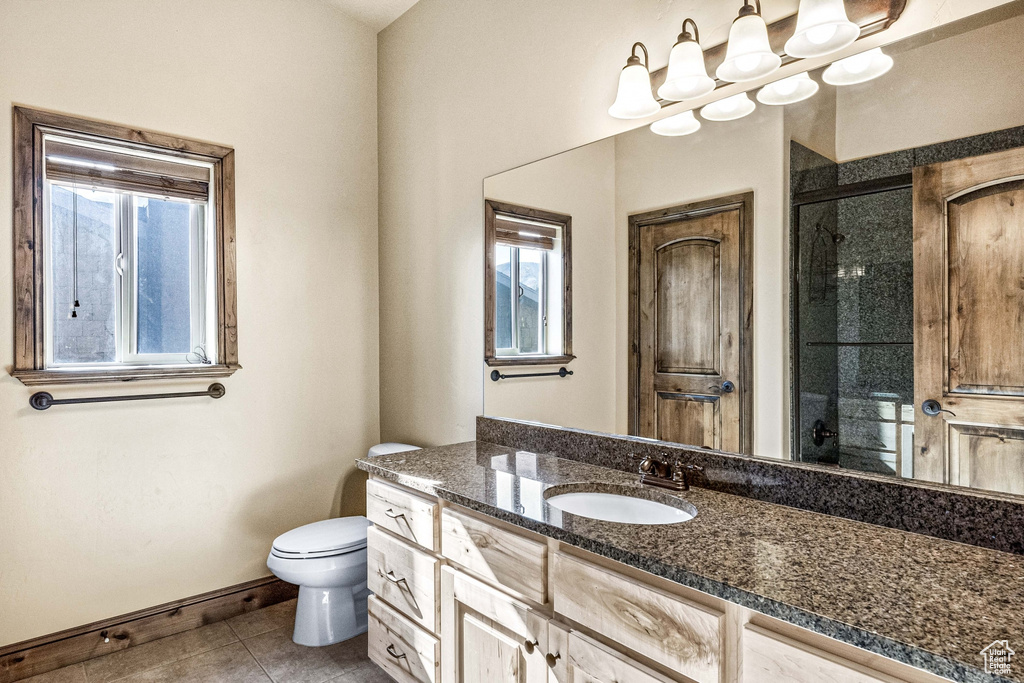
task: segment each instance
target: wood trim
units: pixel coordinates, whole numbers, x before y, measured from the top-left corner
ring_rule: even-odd
[[[724,211],[739,207],[741,212],[740,257],[741,318],[740,343],[740,371],[742,379],[737,389],[740,393],[742,421],[740,439],[742,454],[753,454],[753,341],[752,330],[753,296],[752,239],[754,227],[753,208],[754,192],[737,194],[628,216],[628,238],[629,242],[628,295],[629,356],[628,365],[628,433],[636,436],[639,428],[639,399],[640,365],[639,346],[640,244],[641,228]]]
[[[10,683],[192,629],[295,598],[299,588],[271,576],[126,614],[0,648],[0,683]]]
[[[13,179],[14,301],[14,360],[10,374],[27,385],[58,384],[228,376],[238,369],[235,229],[234,152],[231,148],[202,141],[57,113],[16,106],[12,108],[13,124]],[[218,366],[198,368],[193,367],[135,368],[125,366],[110,370],[102,369],[74,372],[47,370],[43,359],[45,294],[43,290],[42,140],[45,133],[55,133],[74,138],[99,140],[137,149],[147,149],[169,155],[212,163],[216,209],[216,255],[219,271],[217,299]]]
[[[858,40],[886,29],[899,19],[906,7],[907,0],[845,0],[846,11],[849,19],[860,26],[861,32]],[[772,50],[781,56],[785,65],[798,60],[785,54],[784,44],[795,32],[797,21],[797,14],[793,14],[771,23],[767,27],[769,40]],[[704,49],[704,55],[707,73],[713,77],[717,68],[725,60],[727,41]],[[651,72],[652,88],[656,99],[665,107],[677,103],[673,101],[664,101],[657,97],[657,90],[665,81],[667,70],[666,66]],[[723,81],[717,81],[719,86],[724,85]]]
[[[484,303],[485,348],[484,359],[487,366],[503,366],[561,364],[568,363],[576,357],[572,352],[572,275],[571,216],[489,199],[485,199],[485,290]],[[499,213],[523,217],[562,225],[563,308],[562,355],[548,356],[498,357],[496,353],[495,338],[496,315],[495,306],[496,297],[495,286],[496,277],[495,250],[498,217]]]

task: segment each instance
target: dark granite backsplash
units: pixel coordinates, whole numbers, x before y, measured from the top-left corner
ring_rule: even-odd
[[[641,438],[598,433],[501,418],[479,416],[476,425],[477,440],[635,473],[637,464],[630,456],[664,453],[704,467],[699,486],[721,492],[1011,553],[1024,554],[1024,502],[1012,497],[896,479],[890,477],[724,453]]]

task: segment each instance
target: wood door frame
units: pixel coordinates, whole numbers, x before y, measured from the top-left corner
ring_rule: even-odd
[[[636,436],[639,422],[639,394],[640,372],[639,344],[640,324],[639,312],[640,276],[640,231],[646,227],[735,210],[740,210],[740,233],[738,237],[740,250],[740,301],[741,323],[739,333],[740,374],[742,381],[738,382],[740,395],[741,426],[740,441],[742,454],[753,454],[753,363],[752,328],[753,294],[752,247],[754,191],[741,193],[628,216],[629,267],[628,274],[628,341],[629,349],[628,372],[628,433]]]

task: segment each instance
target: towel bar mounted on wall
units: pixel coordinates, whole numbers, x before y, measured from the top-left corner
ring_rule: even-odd
[[[553,372],[535,373],[528,373],[509,375],[502,374],[497,370],[493,370],[490,375],[491,380],[495,382],[503,379],[507,379],[533,377],[558,376],[563,378],[569,375],[573,375],[573,371],[568,371],[564,366],[557,371]]]
[[[55,399],[47,392],[37,392],[31,396],[29,402],[31,407],[40,411],[45,410],[54,405],[63,405],[144,400],[172,398],[208,397],[218,399],[224,396],[227,390],[221,383],[213,383],[204,391],[167,393],[161,394],[142,394],[119,396],[97,397],[62,399]]]

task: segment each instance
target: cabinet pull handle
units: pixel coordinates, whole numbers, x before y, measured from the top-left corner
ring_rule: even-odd
[[[539,641],[536,640],[532,641],[524,641],[524,648],[527,654],[532,654],[537,646],[539,645]]]
[[[549,652],[545,658],[548,667],[553,668],[556,666],[557,662],[561,657],[560,651],[553,654]]]
[[[397,513],[392,509],[394,508],[390,508],[385,511],[386,516],[392,519],[404,518],[406,514],[402,513]]]
[[[378,570],[379,574],[388,581],[392,583],[397,585],[404,584],[408,585],[408,583],[404,577],[400,578],[395,576],[394,572],[389,570],[386,574]]]
[[[406,658],[407,654],[397,652],[393,644],[389,644],[386,648],[386,652],[393,658],[397,660],[401,659]]]

